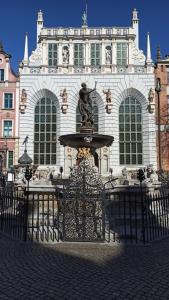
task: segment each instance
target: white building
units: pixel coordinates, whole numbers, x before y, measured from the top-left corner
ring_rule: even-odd
[[[83,16],[83,23],[81,28],[65,28],[61,27],[53,28],[44,27],[43,13],[39,10],[37,22],[37,48],[28,57],[28,38],[25,39],[25,50],[23,62],[20,66],[20,88],[21,94],[25,89],[27,98],[24,105],[20,105],[20,156],[25,148],[22,144],[25,136],[29,135],[28,152],[35,165],[58,166],[63,166],[66,175],[69,171],[69,167],[76,162],[76,151],[69,148],[65,148],[59,144],[58,139],[60,135],[76,132],[76,128],[79,123],[79,117],[77,112],[78,94],[82,83],[85,82],[90,89],[94,87],[97,80],[97,92],[93,93],[94,108],[96,128],[98,122],[98,132],[102,134],[113,135],[115,140],[110,148],[104,148],[98,151],[98,163],[101,174],[107,174],[112,167],[115,175],[123,168],[133,169],[150,164],[156,165],[156,151],[155,114],[148,111],[148,95],[150,88],[154,88],[154,78],[149,39],[149,34],[147,40],[147,58],[139,48],[139,23],[137,10],[133,9],[132,18],[132,27],[107,27],[88,28],[85,12]],[[110,89],[110,97],[105,93]]]

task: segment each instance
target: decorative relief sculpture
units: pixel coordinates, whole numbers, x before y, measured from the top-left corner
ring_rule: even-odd
[[[112,107],[112,94],[110,89],[106,90],[108,91],[103,90],[103,92],[106,96],[106,103],[107,101],[106,107],[107,113],[111,113]]]
[[[35,49],[37,50],[33,51],[29,59],[29,66],[41,66],[42,64],[42,46],[40,43],[39,46]]]
[[[148,98],[149,102],[154,102],[154,98],[155,94],[152,88],[151,87],[148,94]]]
[[[69,51],[68,46],[63,46],[62,50],[62,54],[63,64],[69,64]]]
[[[61,90],[60,96],[62,97],[62,104],[61,108],[63,113],[66,114],[68,107],[68,96],[66,88],[64,88],[62,92]]]
[[[155,108],[155,100],[154,102],[155,98],[155,93],[153,89],[151,87],[148,94],[148,99],[149,103],[147,107],[148,112],[152,114],[153,112],[154,114]]]
[[[136,48],[135,43],[132,43],[132,57],[134,61],[134,65],[143,65],[144,67],[145,63],[145,54],[144,56],[143,51]]]
[[[84,148],[80,148],[78,149],[77,158],[86,158],[87,159],[91,157],[90,148],[88,148],[82,147]]]
[[[22,89],[20,103],[19,108],[21,113],[24,113],[27,105],[27,94],[25,89]]]

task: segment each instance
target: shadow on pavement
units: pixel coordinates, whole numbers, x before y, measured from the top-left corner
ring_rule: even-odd
[[[106,244],[78,243],[60,243],[53,245],[18,242],[1,235],[0,240],[0,299],[4,300],[9,299],[23,300],[36,299],[54,299],[58,300],[63,299],[67,300],[72,299],[109,299],[169,299],[168,279],[169,273],[169,256],[168,251],[169,241],[165,240],[155,243],[150,246],[110,246]]]

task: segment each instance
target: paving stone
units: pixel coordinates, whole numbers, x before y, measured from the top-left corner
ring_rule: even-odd
[[[169,300],[169,294],[168,281],[169,275],[169,239],[157,242],[147,247],[140,246],[124,247],[123,245],[114,247],[109,245],[97,244],[68,243],[51,245],[25,243],[8,239],[6,236],[0,235],[0,300],[33,300],[37,299],[44,300],[96,300],[127,300],[131,299],[136,300],[150,300],[148,299]]]

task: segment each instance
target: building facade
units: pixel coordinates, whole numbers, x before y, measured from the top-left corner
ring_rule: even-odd
[[[19,146],[18,139],[18,133],[19,111],[18,109],[19,105],[19,80],[17,76],[13,72],[10,66],[10,60],[11,56],[4,51],[2,43],[0,43],[0,101],[0,159],[0,171],[7,169],[17,163]]]
[[[22,144],[25,136],[29,135],[28,152],[33,161],[34,165],[51,166],[63,166],[65,175],[69,173],[69,167],[76,163],[76,151],[68,147],[63,148],[58,141],[60,135],[77,132],[80,124],[80,116],[77,107],[78,103],[79,91],[84,81],[91,90],[96,86],[96,92],[92,92],[93,110],[96,131],[101,134],[106,134],[114,136],[113,145],[109,148],[104,147],[97,152],[96,162],[102,175],[108,174],[109,168],[113,168],[114,174],[118,174],[123,168],[134,169],[152,164],[156,167],[156,127],[155,123],[154,98],[151,104],[151,110],[149,110],[149,97],[150,89],[154,90],[154,73],[151,57],[149,34],[147,40],[147,57],[139,47],[139,25],[138,14],[135,9],[132,14],[132,27],[106,27],[91,28],[87,26],[87,17],[84,12],[82,27],[78,28],[48,28],[44,26],[43,13],[39,11],[37,22],[37,47],[29,57],[28,52],[28,39],[26,35],[24,58],[20,66],[20,136],[19,155],[22,155],[24,148]]]
[[[156,94],[156,108],[157,106],[156,115],[156,122],[159,132],[160,130],[160,136],[157,131],[157,148],[158,164],[158,168],[160,168],[164,170],[165,171],[169,171],[169,55],[162,59],[161,53],[159,47],[158,49],[157,56],[157,60],[155,69],[155,73],[156,81],[158,77],[159,79],[160,77],[161,86],[161,90],[159,93],[159,104],[158,101],[158,94]],[[159,146],[160,148],[160,156],[159,153]],[[160,126],[157,125],[159,124]]]

